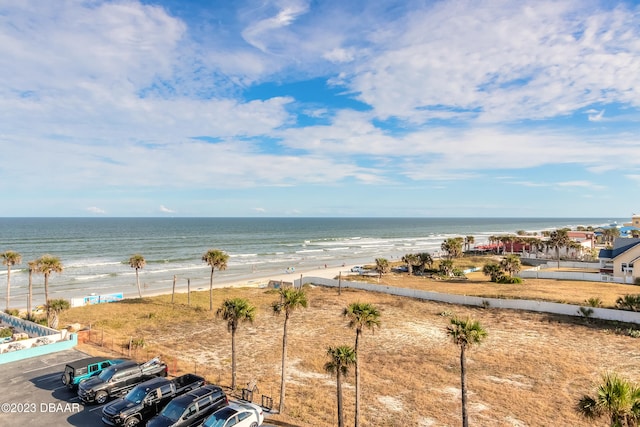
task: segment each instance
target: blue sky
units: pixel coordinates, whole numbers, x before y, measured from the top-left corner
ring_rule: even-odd
[[[640,209],[640,6],[636,2],[578,1],[344,1],[322,0],[198,1],[0,0],[0,216],[431,216],[626,217]]]

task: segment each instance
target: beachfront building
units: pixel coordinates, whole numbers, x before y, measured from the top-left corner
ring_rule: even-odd
[[[623,283],[636,283],[636,280],[640,281],[640,238],[616,238],[613,243],[613,248],[609,249],[602,249],[599,254],[600,268],[600,273],[605,277],[612,277],[617,279],[621,279]],[[638,263],[639,268],[634,270],[634,263]]]

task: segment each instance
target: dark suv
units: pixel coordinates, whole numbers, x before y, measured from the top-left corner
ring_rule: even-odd
[[[82,381],[97,375],[103,370],[109,367],[123,362],[125,359],[113,359],[102,357],[90,357],[71,362],[67,364],[61,378],[63,384],[68,388],[73,390],[78,388],[78,384]]]
[[[218,385],[205,385],[170,401],[158,415],[154,417],[147,423],[147,427],[184,427],[199,426],[205,418],[217,410],[228,405],[228,400],[224,391]]]

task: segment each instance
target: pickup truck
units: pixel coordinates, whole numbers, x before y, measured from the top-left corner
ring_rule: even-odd
[[[104,424],[111,426],[121,426],[130,427],[141,425],[160,412],[169,401],[173,398],[205,385],[205,378],[192,374],[186,374],[171,380],[163,377],[157,377],[138,384],[125,396],[114,401],[105,406],[102,411],[102,420]]]
[[[166,364],[162,363],[159,358],[155,358],[143,364],[138,364],[132,361],[127,361],[104,369],[98,376],[85,380],[79,384],[78,395],[81,400],[85,403],[97,403],[102,404],[111,398],[123,396],[140,383],[159,376],[167,377],[167,368]]]

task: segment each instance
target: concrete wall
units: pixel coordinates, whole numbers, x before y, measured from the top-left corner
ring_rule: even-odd
[[[0,354],[0,365],[2,364],[34,357],[70,349],[77,345],[77,334],[69,334],[68,339],[49,344],[6,353]]]
[[[478,306],[483,306],[488,303],[490,307],[508,309],[523,310],[581,317],[579,310],[581,306],[568,304],[528,300],[485,298],[461,295],[440,293],[420,290],[387,286],[361,282],[352,282],[343,280],[340,285],[345,288],[358,289],[374,292],[378,292],[405,297],[463,305]],[[640,312],[600,308],[593,308],[592,318],[640,324]],[[303,282],[321,286],[338,287],[338,280],[315,277],[305,277]],[[298,279],[295,286],[300,286]]]
[[[13,327],[16,332],[22,332],[27,334],[31,337],[25,340],[13,341],[6,343],[0,344],[0,364],[59,351],[74,347],[77,343],[77,336],[69,333],[65,330],[60,331],[0,312],[0,319],[3,324]]]

